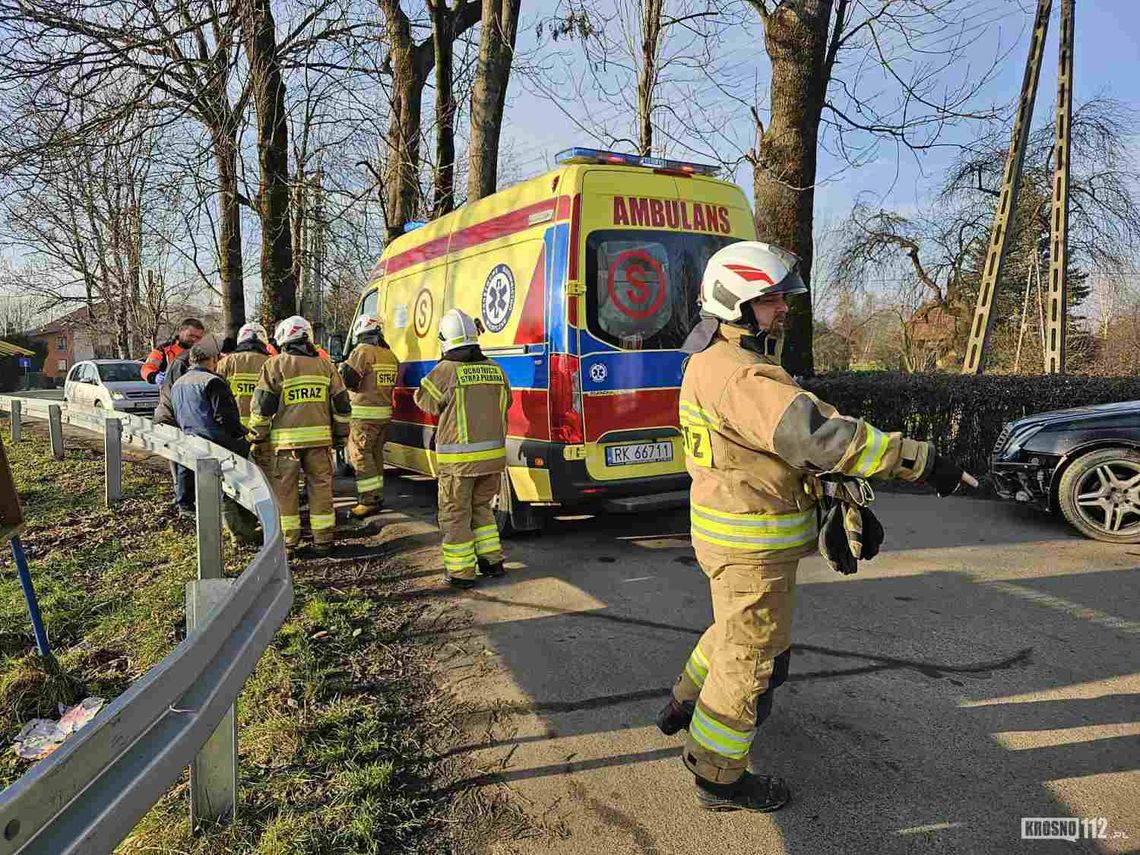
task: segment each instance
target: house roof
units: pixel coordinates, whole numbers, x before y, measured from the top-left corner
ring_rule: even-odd
[[[91,323],[93,319],[88,306],[85,305],[51,321],[29,332],[30,336],[34,337],[50,335],[69,330],[80,325]]]

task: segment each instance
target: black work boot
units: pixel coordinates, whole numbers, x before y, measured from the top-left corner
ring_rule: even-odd
[[[495,578],[504,576],[506,572],[502,561],[491,563],[479,557],[478,562],[478,572],[485,577]]]
[[[791,800],[790,788],[784,779],[778,777],[758,775],[746,771],[741,778],[731,784],[716,784],[696,777],[696,791],[699,808],[711,811],[728,811],[743,810],[765,813],[779,810]]]
[[[695,703],[691,701],[678,702],[675,698],[671,697],[667,705],[659,711],[656,720],[656,725],[663,734],[671,736],[683,729],[687,729],[695,711]]]
[[[325,558],[331,556],[335,548],[335,544],[329,543],[318,543],[314,542],[311,548],[311,552],[314,557],[321,558]]]
[[[464,589],[468,589],[477,585],[479,579],[471,579],[453,576],[445,570],[443,576],[444,581],[448,584],[454,587]]]

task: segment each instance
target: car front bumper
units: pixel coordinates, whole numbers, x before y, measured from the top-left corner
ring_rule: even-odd
[[[1045,510],[1053,510],[1052,490],[1053,476],[1057,463],[1056,459],[1036,457],[1027,462],[1010,461],[991,459],[990,473],[994,490],[1001,498],[1015,501]]]

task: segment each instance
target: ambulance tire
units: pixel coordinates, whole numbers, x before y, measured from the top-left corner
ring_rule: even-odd
[[[504,472],[500,492],[494,503],[495,518],[500,537],[507,538],[526,532],[540,531],[545,526],[545,518],[531,503],[520,501],[516,495],[508,475]]]

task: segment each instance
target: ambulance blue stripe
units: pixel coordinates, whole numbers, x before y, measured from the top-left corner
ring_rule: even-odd
[[[503,369],[512,388],[519,389],[547,389],[549,385],[549,367],[546,355],[542,353],[502,356],[491,356],[492,360]],[[406,387],[417,387],[420,382],[437,364],[436,360],[401,362],[398,385]]]
[[[629,352],[594,352],[580,358],[583,393],[680,387],[682,378],[682,365],[686,354],[677,351]],[[599,364],[604,370],[593,368]]]

